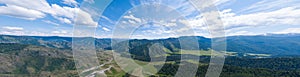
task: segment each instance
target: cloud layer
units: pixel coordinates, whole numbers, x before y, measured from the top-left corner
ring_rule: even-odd
[[[97,26],[96,22],[93,20],[91,15],[85,11],[81,10],[77,7],[79,3],[74,0],[65,0],[62,2],[68,5],[74,6],[76,7],[61,6],[57,4],[50,4],[45,0],[31,1],[33,0],[0,0],[0,3],[5,4],[5,6],[0,6],[0,15],[5,15],[14,17],[19,18],[30,20],[34,20],[46,17],[47,15],[51,16],[56,19],[63,23],[69,24],[73,24],[75,22],[75,18],[78,14],[78,17],[83,18],[85,18],[81,20],[77,20],[78,23],[80,23],[80,25]]]
[[[39,0],[35,1],[29,0],[0,0],[0,16],[6,16],[19,19],[23,19],[33,21],[41,21],[48,24],[55,25],[55,31],[46,31],[50,34],[36,31],[27,31],[28,28],[24,27],[19,27],[19,25],[10,25],[12,26],[0,25],[2,34],[22,34],[26,35],[30,34],[45,35],[65,35],[71,36],[71,32],[72,28],[65,30],[58,27],[75,24],[94,27],[99,26],[100,33],[102,33],[100,37],[104,37],[111,36],[116,23],[117,23],[118,19],[112,19],[119,17],[114,17],[114,15],[102,16],[100,18],[102,21],[95,20],[95,17],[98,17],[97,13],[93,12],[89,9],[79,9],[79,3],[74,0],[65,0],[57,1],[58,3],[51,3],[44,0]],[[227,36],[240,35],[256,35],[264,33],[299,33],[300,23],[300,0],[263,0],[259,1],[246,5],[241,4],[247,4],[247,1],[227,0],[215,0],[215,4],[218,8],[222,8],[219,12],[224,25]],[[171,33],[182,33],[184,34],[179,36],[187,35],[191,35],[184,32],[191,31],[195,31],[194,35],[210,37],[210,33],[208,24],[202,14],[198,11],[186,0],[155,0],[155,2],[151,0],[129,0],[129,5],[136,8],[141,4],[147,4],[152,3],[165,5],[172,9],[167,9],[161,6],[156,6],[159,12],[152,12],[148,9],[140,9],[139,8],[140,12],[132,13],[133,11],[126,11],[129,13],[120,18],[125,19],[118,23],[124,23],[123,27],[131,26],[134,25],[139,24],[144,27],[140,29],[141,31],[135,36],[148,38],[155,37],[155,35],[166,37],[171,37],[176,36]],[[123,10],[123,6],[120,5],[116,6],[110,6],[113,8],[111,10]],[[165,17],[165,20],[149,20],[155,18],[155,15],[157,19]],[[173,17],[184,17],[179,19],[166,17],[167,16],[171,17],[173,13]],[[94,0],[83,0],[92,3]],[[181,14],[175,14],[172,12],[178,12]],[[229,4],[231,3],[242,3],[240,4]],[[142,15],[149,15],[148,18]],[[263,29],[260,28],[268,28],[271,30]],[[240,7],[240,9],[235,9]],[[152,24],[149,22],[154,22]]]

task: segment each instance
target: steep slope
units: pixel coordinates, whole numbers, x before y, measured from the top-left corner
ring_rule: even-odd
[[[14,75],[19,75],[40,76],[72,76],[76,75],[76,70],[75,65],[72,58],[71,52],[70,51],[72,50],[62,49],[49,48],[38,46],[30,45],[26,45],[14,43],[0,43],[0,76],[7,74]]]

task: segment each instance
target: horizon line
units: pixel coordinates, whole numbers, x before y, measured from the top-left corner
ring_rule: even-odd
[[[90,38],[105,39],[129,39],[127,38],[117,38],[107,37],[103,38],[90,36],[75,36],[77,37],[71,36],[64,36],[56,35],[52,36],[48,35],[50,36],[44,35],[45,36],[41,35],[22,35],[6,34],[0,34],[0,36],[19,36],[34,37],[55,37],[70,38]],[[249,35],[239,35],[225,36],[226,37],[244,36],[260,36],[275,35],[280,35],[285,34],[283,35],[294,34],[300,34],[300,33],[265,33],[265,34]],[[131,39],[141,39],[141,40],[145,39],[149,39],[153,40],[158,39],[168,39],[173,38],[188,37],[197,37],[212,38],[210,37],[200,36],[200,35],[198,36],[179,36],[175,37],[159,38],[128,38]],[[214,38],[216,38],[215,36]]]

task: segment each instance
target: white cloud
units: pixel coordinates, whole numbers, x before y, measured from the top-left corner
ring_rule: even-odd
[[[273,33],[281,34],[294,33],[300,33],[300,28],[287,28],[289,29],[280,30],[282,31],[275,32]]]
[[[63,23],[71,24],[73,22],[71,20],[67,18],[59,17],[54,16],[54,18],[58,20]]]
[[[40,0],[36,1],[28,0],[0,0],[0,3],[9,5],[13,5],[29,9],[40,11],[49,11],[51,7],[51,5],[50,7],[46,0]]]
[[[63,23],[71,24],[72,22],[72,21],[66,18],[62,18],[61,20],[61,18],[58,20],[65,22]]]
[[[4,6],[0,6],[0,14],[2,15],[6,15],[19,18],[30,20],[34,20],[36,19],[45,17],[45,14],[39,11],[34,10],[25,8],[19,6],[13,5],[8,5]]]
[[[84,2],[86,2],[91,3],[89,4],[95,3],[94,0],[84,0]]]
[[[22,31],[0,31],[0,34],[9,35],[24,35],[26,34]]]
[[[266,33],[272,33],[269,31],[256,31],[257,27],[265,27],[272,28],[272,26],[283,26],[290,25],[288,26],[296,25],[300,25],[300,22],[296,22],[299,21],[300,21],[300,9],[299,9],[295,7],[286,7],[277,10],[266,12],[260,12],[249,14],[238,15],[234,13],[232,13],[231,9],[227,9],[220,12],[224,25],[226,28],[227,36],[240,35],[256,35]],[[296,32],[297,29],[288,29],[292,31],[284,30],[286,31],[275,32],[278,33],[289,33]],[[248,31],[239,31],[242,29],[246,30]]]
[[[101,28],[105,31],[111,31],[111,30],[105,27],[103,27]]]
[[[107,17],[103,15],[100,17],[102,18],[108,21],[108,22],[113,24],[114,23],[116,22]]]
[[[59,26],[59,24],[48,20],[42,20],[43,22],[57,26]]]
[[[7,15],[15,17],[20,18],[31,20],[35,20],[39,18],[43,18],[48,14],[52,16],[63,23],[72,24],[75,22],[75,18],[76,16],[80,18],[77,20],[76,21],[81,25],[96,26],[98,23],[93,20],[91,15],[85,11],[81,10],[77,7],[71,8],[73,7],[61,6],[60,6],[56,4],[51,4],[51,7],[50,4],[45,0],[34,1],[30,0],[0,0],[0,3],[8,5],[6,6],[0,6],[0,14]],[[70,4],[78,4],[76,1],[72,0],[64,0],[63,3]]]
[[[238,31],[236,32],[229,32],[225,35],[228,36],[233,36],[246,35],[259,35],[257,33],[246,31]]]
[[[70,31],[61,30],[57,31],[44,32],[40,31],[24,31],[26,30],[22,31],[11,31],[5,30],[3,31],[4,30],[0,31],[0,34],[9,35],[14,35],[25,36],[23,35],[30,36],[56,36],[71,37],[72,36],[72,32],[71,34]]]
[[[17,27],[5,26],[6,27],[1,27],[4,29],[10,31],[20,31],[25,30],[21,27]]]
[[[132,20],[128,20],[129,23],[132,24],[136,24],[136,22]]]
[[[91,14],[78,8],[65,7],[67,6],[62,7],[56,4],[52,4],[52,11],[56,11],[50,14],[54,16],[53,17],[57,19],[62,22],[69,24],[72,24],[76,22],[76,25],[91,26],[96,27],[98,24],[99,23],[93,20],[95,19],[93,19]]]
[[[76,8],[78,4],[79,3],[74,0],[63,0],[63,3],[71,6],[76,6]]]
[[[161,25],[169,27],[176,26],[177,26],[177,23],[175,22],[162,22]]]
[[[23,32],[22,36],[23,35],[36,36],[56,36],[71,37],[72,35],[73,34],[68,31],[64,30],[59,30],[57,31],[46,32],[36,31],[27,31]]]
[[[247,14],[236,15],[241,13],[233,13],[231,9],[227,9],[220,11],[221,17],[227,30],[228,29],[238,28],[245,27],[268,26],[279,25],[300,25],[300,12],[299,5],[299,1],[294,0],[290,0],[286,1],[287,2],[276,0],[275,1],[269,0],[264,0],[258,3],[251,6],[240,12],[247,12]],[[0,6],[0,14],[29,20],[34,20],[38,19],[43,18],[48,15],[48,16],[52,16],[57,20],[61,21],[62,23],[73,24],[75,23],[79,25],[92,26],[94,27],[98,25],[98,22],[92,18],[96,16],[89,11],[85,10],[81,10],[77,7],[61,6],[57,4],[50,4],[45,0],[34,1],[30,0],[0,0],[0,4],[5,4],[4,6]],[[175,31],[188,31],[193,29],[200,30],[206,30],[205,23],[201,15],[197,15],[199,16],[188,18],[185,20],[179,20],[176,22],[167,21],[165,22],[160,22],[160,24],[170,27],[178,26],[178,21],[186,26],[193,28],[179,28]],[[160,0],[160,2],[169,5],[170,3],[171,8],[175,9],[181,13],[185,16],[189,16],[190,15],[194,16],[196,10],[185,0],[176,1],[170,0]],[[135,24],[136,23],[142,23],[146,21],[146,20],[138,17],[134,15],[128,15],[123,17],[129,19],[126,21],[121,21],[127,24],[131,23]],[[256,32],[244,31],[234,31],[229,35],[251,34]],[[75,6],[79,4],[74,0],[64,0],[63,3]],[[220,5],[225,3],[230,0],[215,0],[216,5]],[[300,29],[288,29],[285,31],[278,32],[280,33],[289,32],[295,32]],[[112,21],[108,18],[103,16],[101,17],[105,19],[109,22],[113,23],[116,21]],[[42,21],[51,24],[56,25],[58,24],[50,21]],[[105,32],[110,30],[106,27],[101,27]],[[74,19],[78,13],[77,20]],[[171,31],[160,31],[166,33]],[[136,5],[136,3],[132,3],[132,5]],[[61,32],[53,32],[56,33],[63,33]],[[278,6],[278,4],[282,5],[284,6]],[[292,2],[293,4],[288,5]],[[285,3],[280,3],[280,2],[284,2]],[[294,6],[296,7],[289,7]],[[94,1],[90,0],[88,1]],[[184,25],[179,25],[180,26]]]
[[[230,10],[225,10],[222,12],[221,13],[222,19],[224,23],[224,25],[228,28],[234,27],[253,26],[265,26],[282,25],[300,25],[300,22],[296,22],[299,21],[300,21],[300,9],[298,9],[294,7],[286,7],[281,9],[269,12],[263,12],[250,14],[242,15],[236,15],[235,13],[231,13]],[[224,12],[225,11],[227,12]]]
[[[75,19],[74,18],[76,14],[79,10],[79,8],[74,8],[63,6],[63,7],[56,4],[52,4],[51,7],[52,5],[51,12],[48,12],[52,15],[55,16],[59,16],[66,17],[71,19]]]
[[[52,4],[51,7],[52,5],[52,9],[50,9],[54,12],[49,12],[54,18],[62,22],[63,23],[71,24],[72,22],[73,20],[74,22],[75,16],[76,14],[79,9],[79,8],[64,7],[62,7],[56,4]]]
[[[202,15],[200,15],[196,16],[196,17],[185,20],[180,20],[181,23],[186,24],[184,25],[191,27],[196,28],[200,29],[198,28],[202,29],[205,25],[204,19],[203,19]]]
[[[252,5],[247,7],[247,8],[241,10],[238,12],[246,13],[250,13],[261,12],[265,12],[272,11],[287,7],[295,6],[299,7],[300,3],[300,1],[298,0],[260,0],[262,1],[258,1],[257,3],[252,4]],[[278,6],[279,5],[281,6]]]
[[[64,34],[69,33],[67,31],[63,30],[59,31],[53,31],[50,33],[57,34]]]
[[[88,13],[82,10],[79,10],[78,14],[77,12],[77,17],[75,21],[76,23],[74,24],[86,26],[96,27],[98,24],[98,22],[94,21],[95,20],[91,17],[93,16]]]
[[[273,0],[265,0],[260,3],[254,4],[247,9],[247,11],[252,11],[252,13],[253,14],[246,14],[238,15],[235,13],[233,13],[231,9],[226,9],[219,12],[221,17],[223,21],[223,23],[226,28],[231,30],[235,28],[250,27],[262,26],[266,26],[283,25],[281,26],[288,25],[300,25],[300,15],[299,3],[300,1],[292,0],[287,1]],[[205,22],[201,16],[202,15],[198,15],[198,16],[190,18],[187,19],[189,20],[181,20],[184,24],[198,30],[207,30],[207,25],[206,27]],[[178,6],[177,9],[182,9],[186,12],[187,10],[191,10],[186,14],[191,14],[195,11],[192,11],[192,7],[188,7],[191,9],[186,9],[184,8],[188,6]],[[229,2],[229,0],[215,0],[215,4],[217,5],[221,5],[225,3]],[[238,35],[244,33],[246,34],[244,35],[251,35],[255,34],[255,32],[251,32],[240,31],[234,33]],[[179,3],[183,5],[184,5],[184,1],[183,3]],[[284,6],[278,6],[278,4],[282,5]],[[192,30],[190,29],[184,29],[187,30]],[[293,7],[288,7],[288,6],[292,6]]]
[[[216,6],[229,2],[231,0],[213,0],[216,2],[214,2]]]
[[[287,3],[296,2],[295,0],[291,1],[291,0],[284,2],[283,6],[277,7],[280,2],[281,1],[275,0],[275,2],[271,1],[268,1],[262,4],[257,5],[260,7],[252,7],[251,9],[247,9],[248,12],[252,11],[252,13],[245,13],[243,14],[239,13],[235,13],[230,9],[226,9],[219,12],[226,30],[226,32],[231,32],[226,36],[241,35],[255,35],[259,34],[264,33],[263,31],[257,32],[254,30],[248,30],[250,26],[254,29],[259,26],[271,26],[269,27],[283,25],[281,26],[288,25],[300,25],[300,15],[300,11],[299,7],[287,7],[289,6],[293,6],[298,3],[295,3],[290,5]],[[173,8],[177,10],[185,16],[192,15],[193,17],[187,17],[187,20],[179,20],[185,25],[183,26],[193,27],[191,28],[177,28],[176,32],[177,31],[187,31],[194,30],[198,31],[200,30],[205,31],[209,31],[208,26],[204,25],[207,24],[204,19],[201,15],[197,15],[194,18],[195,10],[193,7],[189,6],[189,4],[183,1],[178,1],[162,0],[162,3],[169,5],[172,9]],[[123,18],[128,18],[127,22],[121,21],[121,22],[125,24],[132,23],[136,23],[140,20],[144,20],[140,18],[133,15],[128,15]],[[231,0],[216,0],[215,4],[218,6],[229,2]],[[133,5],[138,5],[133,1],[130,3]],[[147,33],[156,32],[152,30],[145,32],[149,32]],[[155,31],[159,33],[164,31]],[[245,29],[246,31],[242,30],[240,29]],[[200,34],[203,35],[207,35],[205,34]],[[173,24],[175,23],[171,23],[169,24]],[[162,24],[164,23],[159,23]]]
[[[7,26],[3,26],[5,27],[0,28],[0,34],[3,34],[8,35],[6,34],[15,35],[24,35],[24,29],[21,27]]]
[[[143,21],[141,19],[136,17],[131,14],[130,15],[124,16],[122,17],[124,18],[132,20],[138,23],[141,23]]]

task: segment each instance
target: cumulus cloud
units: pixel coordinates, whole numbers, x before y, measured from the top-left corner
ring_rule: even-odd
[[[200,14],[198,15],[193,18],[188,19],[184,20],[181,20],[179,21],[187,26],[200,29],[204,29],[202,28],[205,27],[205,22],[203,16]]]
[[[36,1],[28,0],[0,0],[0,3],[8,5],[13,5],[29,9],[39,11],[48,11],[52,8],[51,7],[46,0],[40,0]]]
[[[234,13],[231,9],[226,9],[219,12],[226,28],[230,33],[229,35],[235,35],[246,34],[250,35],[256,33],[249,31],[230,31],[231,30],[238,30],[235,28],[248,27],[267,26],[280,25],[284,26],[285,25],[300,25],[300,12],[299,5],[295,4],[299,1],[293,0],[289,0],[285,2],[277,0],[264,0],[242,10],[237,12],[235,9]],[[45,0],[34,1],[30,0],[0,0],[0,4],[6,4],[0,7],[0,15],[4,15],[18,18],[30,20],[34,20],[44,18],[47,16],[51,16],[62,23],[73,24],[96,27],[98,24],[97,20],[92,19],[94,17],[93,13],[87,10],[82,10],[77,7],[78,3],[74,0],[63,0],[62,3],[72,6],[76,7],[63,6],[56,4],[50,4]],[[159,0],[159,2],[167,5],[183,14],[187,18],[186,20],[166,21],[162,22],[158,21],[154,21],[160,23],[158,24],[168,27],[178,28],[174,31],[207,30],[204,19],[201,15],[196,12],[195,13],[196,9],[191,6],[188,1],[184,0],[177,1],[169,0]],[[131,24],[142,23],[146,21],[146,19],[143,19],[131,14],[123,17],[129,20],[125,21],[121,21],[122,23]],[[292,28],[294,29],[289,29],[280,31],[279,33],[297,32],[298,29]],[[230,0],[214,0],[217,2],[213,2],[217,5],[222,5]],[[43,22],[54,25],[59,25],[58,22],[55,23],[51,21],[43,20]],[[101,18],[108,20],[108,22],[112,23],[116,23],[107,17],[103,16]],[[100,27],[105,31],[110,31],[109,28],[111,27]],[[138,2],[135,0],[130,4],[137,5]],[[156,31],[163,33],[170,33],[170,31]],[[186,26],[190,28],[175,27],[178,26]],[[58,31],[52,33],[63,33],[65,32]],[[284,6],[278,6],[279,3]],[[95,1],[93,0],[84,0],[87,1]],[[289,4],[293,2],[294,4]],[[76,16],[78,19],[76,20]],[[240,13],[245,12],[247,13]]]
[[[254,4],[249,7],[243,8],[246,10],[237,11],[239,10],[225,9],[215,13],[217,13],[221,14],[220,15],[222,20],[225,27],[226,32],[228,32],[226,36],[241,35],[255,35],[259,34],[264,33],[263,31],[257,32],[254,30],[247,30],[250,29],[255,29],[255,27],[267,26],[270,27],[274,26],[297,25],[295,26],[300,25],[300,12],[299,3],[300,1],[292,0],[287,1],[269,0],[262,0],[262,1]],[[175,9],[184,15],[188,19],[184,20],[179,20],[179,22],[185,25],[179,25],[177,21],[177,23],[173,23],[165,22],[165,24],[169,24],[171,25],[193,27],[191,28],[177,28],[176,32],[177,31],[188,31],[192,30],[199,31],[209,31],[209,26],[205,25],[209,23],[207,23],[201,14],[197,14],[193,8],[188,2],[183,1],[179,1],[161,0],[161,4],[166,4]],[[133,15],[128,15],[123,17],[129,19],[126,21],[120,21],[123,23],[130,23],[130,24],[134,23],[135,24],[144,19],[142,19]],[[221,5],[229,2],[231,0],[215,0],[215,5]],[[132,0],[130,4],[134,6],[138,3],[134,0]],[[151,30],[153,31],[144,31],[148,33],[155,32],[159,33],[164,31],[155,31]],[[145,4],[146,3],[148,3],[144,1],[140,1]],[[278,6],[278,4],[282,5],[284,6]],[[246,30],[241,30],[241,29],[245,29]],[[290,30],[293,31],[297,31],[295,30]],[[203,35],[207,35],[205,34],[200,34]],[[240,13],[243,12],[245,13]],[[164,23],[159,23],[162,24]],[[290,31],[285,31],[288,32]]]
[[[94,21],[94,18],[93,20],[92,15],[82,10],[79,10],[78,14],[77,12],[77,17],[75,21],[76,23],[74,24],[79,25],[88,26],[92,27],[96,27],[98,24],[98,22]]]
[[[34,1],[30,0],[0,0],[0,3],[7,5],[5,6],[0,6],[0,14],[3,15],[13,16],[13,17],[31,20],[35,20],[40,18],[44,18],[48,14],[63,23],[72,24],[75,22],[75,16],[76,18],[77,14],[80,19],[76,20],[80,25],[89,25],[96,26],[97,24],[98,23],[93,20],[91,15],[85,11],[81,10],[77,7],[72,7],[62,6],[55,4],[50,4],[45,0]],[[63,3],[67,4],[76,5],[79,3],[74,0],[64,0]]]
[[[226,32],[231,32],[227,34],[227,36],[238,35],[255,35],[259,34],[254,31],[235,31],[240,29],[236,29],[238,28],[254,28],[260,26],[268,26],[283,25],[281,26],[288,25],[300,25],[300,22],[296,22],[299,21],[300,21],[300,9],[296,7],[287,7],[276,10],[267,12],[260,12],[248,14],[241,14],[239,15],[233,12],[232,11],[231,9],[227,9],[220,11],[219,12],[220,15],[222,20],[225,27]],[[204,19],[201,14],[200,14],[192,18],[190,18],[186,20],[180,20],[187,26],[192,27],[194,28],[186,29],[184,30],[194,30],[192,29],[201,30],[208,30],[208,26],[206,26],[206,23]],[[291,33],[291,32],[286,30],[286,32],[280,32],[283,33]],[[295,32],[297,30],[295,29],[291,30],[290,28],[290,30]]]
[[[269,12],[263,12],[250,14],[240,15],[236,15],[235,13],[229,12],[232,10],[225,10],[222,12],[221,13],[222,19],[226,27],[231,27],[242,26],[240,27],[247,26],[264,26],[281,25],[299,25],[300,23],[296,21],[300,21],[300,9],[298,9],[294,7],[286,7],[281,9]]]
[[[73,22],[68,18],[60,17],[55,16],[53,17],[63,23],[70,24]]]
[[[20,18],[30,20],[34,20],[36,19],[45,17],[45,14],[39,11],[35,10],[29,9],[22,7],[14,5],[7,5],[5,6],[0,6],[0,15],[4,15]]]

